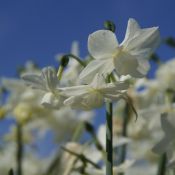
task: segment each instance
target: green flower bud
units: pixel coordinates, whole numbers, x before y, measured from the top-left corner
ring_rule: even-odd
[[[60,61],[60,64],[63,68],[66,67],[69,62],[69,57],[67,56],[63,56]]]
[[[171,37],[170,37],[165,40],[166,44],[172,47],[175,47],[175,38]]]
[[[115,25],[112,21],[108,20],[104,22],[104,25],[105,29],[109,30],[113,32],[115,32],[115,28],[116,29]]]

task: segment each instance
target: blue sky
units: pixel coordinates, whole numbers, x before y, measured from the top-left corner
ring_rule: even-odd
[[[116,24],[116,32],[120,41],[123,39],[128,19],[130,17],[135,18],[143,27],[160,26],[161,37],[171,36],[175,36],[175,15],[174,10],[175,4],[175,0],[94,0],[17,0],[13,1],[7,0],[0,0],[0,62],[1,60],[0,69],[0,76],[14,76],[18,65],[22,65],[29,59],[34,59],[40,66],[55,65],[56,63],[53,57],[58,53],[65,53],[69,51],[72,40],[77,40],[80,42],[81,56],[85,56],[87,53],[87,39],[88,35],[96,30],[103,28],[103,22],[107,19],[113,20]],[[167,49],[167,47],[160,47],[159,52],[164,59],[171,58],[175,52],[171,49]]]

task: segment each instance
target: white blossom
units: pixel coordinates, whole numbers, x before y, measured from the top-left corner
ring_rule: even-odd
[[[171,90],[175,90],[175,68],[174,70],[175,64],[175,58],[172,58],[172,59],[168,61],[164,64],[163,64],[157,69],[156,73],[156,77],[158,81],[159,85],[159,89],[160,88],[164,90],[171,89]]]
[[[159,143],[158,143],[154,146],[153,151],[160,154],[163,153],[167,152],[171,147],[174,141],[175,144],[175,139],[174,135],[175,131],[175,126],[173,126],[172,122],[169,121],[167,115],[167,113],[165,113],[161,115],[161,126],[164,133],[164,135],[163,139],[161,139]]]
[[[41,75],[31,74],[24,74],[22,77],[28,85],[30,85],[32,88],[41,90],[45,92],[45,93],[41,101],[41,104],[46,107],[54,108],[59,109],[63,104],[64,97],[61,95],[60,94],[58,88],[59,82],[56,73],[55,69],[51,67],[47,67],[42,69]]]
[[[133,19],[129,19],[125,37],[121,44],[118,43],[116,36],[114,33],[108,30],[99,30],[91,34],[88,39],[88,48],[89,52],[95,60],[91,61],[84,70],[80,73],[80,79],[84,82],[89,82],[92,78],[97,72],[105,75],[111,73],[115,69],[118,75],[131,75],[132,77],[139,78],[145,76],[150,66],[148,60],[148,58],[159,44],[160,40],[159,32],[157,27],[147,28],[141,29],[138,23]]]
[[[102,75],[96,74],[96,75],[93,80],[89,85],[81,85],[72,87],[62,88],[62,92],[63,94],[68,96],[68,97],[64,102],[65,105],[68,105],[72,107],[73,108],[81,109],[85,110],[89,110],[95,108],[101,107],[103,105],[104,101],[109,101],[118,100],[122,95],[123,90],[126,90],[128,87],[128,83],[126,82],[106,83],[104,78]]]

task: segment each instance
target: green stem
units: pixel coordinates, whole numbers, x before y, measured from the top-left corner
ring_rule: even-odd
[[[166,153],[163,153],[160,158],[159,164],[158,167],[157,175],[165,175],[166,173],[166,166],[167,158]]]
[[[8,175],[14,175],[13,169],[10,169],[8,173]]]
[[[61,155],[59,151],[57,155],[55,158],[51,163],[46,172],[44,175],[48,175],[55,174],[56,171],[58,171],[59,167],[58,165],[60,161],[61,157]]]
[[[63,66],[59,66],[59,68],[57,74],[58,80],[61,80],[62,75],[64,68]]]
[[[82,122],[80,122],[76,128],[74,133],[72,137],[72,141],[76,141],[75,142],[79,140],[81,135],[84,128],[84,123]]]
[[[16,156],[17,166],[17,175],[20,175],[24,174],[22,172],[22,166],[23,152],[23,143],[22,139],[23,141],[22,136],[23,138],[22,129],[22,125],[19,123],[17,123],[17,152]]]
[[[112,133],[113,129],[112,114],[112,103],[106,103],[106,175],[113,175],[113,137]]]
[[[85,62],[84,62],[78,57],[72,54],[67,54],[64,56],[70,57],[76,60],[77,61],[84,67],[86,66]]]

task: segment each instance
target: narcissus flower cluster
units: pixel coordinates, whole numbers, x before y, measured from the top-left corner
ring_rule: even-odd
[[[141,28],[135,19],[129,18],[123,42],[119,42],[113,29],[105,27],[104,29],[98,30],[89,35],[87,41],[88,55],[83,59],[80,58],[81,55],[78,47],[78,42],[73,42],[70,53],[66,54],[59,54],[55,57],[59,65],[40,68],[31,62],[27,62],[20,73],[20,79],[14,78],[2,78],[0,90],[0,118],[2,121],[7,120],[12,120],[10,128],[8,132],[2,135],[2,140],[0,143],[0,159],[3,163],[0,167],[0,174],[8,174],[11,167],[16,175],[21,171],[23,175],[80,175],[84,174],[105,175],[105,169],[109,171],[109,163],[114,164],[110,167],[113,174],[134,175],[146,174],[151,175],[157,174],[157,170],[160,165],[158,162],[165,162],[160,166],[164,167],[164,171],[162,175],[166,175],[166,167],[171,174],[175,166],[175,152],[174,148],[175,142],[174,136],[175,128],[175,83],[174,58],[163,64],[160,58],[154,78],[146,77],[148,72],[151,67],[150,60],[155,62],[154,58],[159,59],[155,52],[158,47],[161,43],[159,27]],[[95,110],[105,106],[107,119],[105,124],[103,121],[103,116],[101,111]],[[45,158],[41,153],[44,149],[45,144],[50,152]],[[105,157],[109,156],[109,151],[113,158],[111,162]],[[109,117],[110,117],[113,128],[109,128]],[[111,150],[109,150],[109,140],[111,145]],[[98,126],[94,121],[98,121]]]

